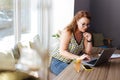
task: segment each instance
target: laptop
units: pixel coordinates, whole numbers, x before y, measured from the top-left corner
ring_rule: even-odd
[[[100,56],[97,58],[93,58],[89,61],[84,61],[83,59],[82,63],[85,65],[92,66],[98,66],[109,61],[110,56],[111,57],[115,50],[115,48],[109,48],[105,49],[100,52]]]

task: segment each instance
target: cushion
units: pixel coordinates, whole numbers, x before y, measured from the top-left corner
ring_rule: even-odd
[[[12,50],[6,50],[4,51],[0,50],[0,70],[15,70],[15,60],[13,55]]]
[[[14,54],[15,59],[19,59],[22,47],[23,48],[30,48],[29,41],[20,41],[16,44],[15,44],[14,48],[12,50]]]
[[[40,40],[40,36],[38,35],[37,35],[33,37],[34,38],[29,41],[30,48],[35,49],[40,51],[43,47]]]
[[[29,41],[29,42],[31,49],[32,49],[36,50],[38,54],[39,54],[41,59],[43,63],[43,64],[48,62],[49,58],[49,53],[47,49],[45,49],[40,40],[40,36],[38,35],[36,35],[33,39]]]
[[[40,42],[39,35],[37,35],[28,41],[24,41],[18,42],[17,46],[18,46],[20,54],[20,57],[16,65],[16,67],[17,69],[25,71],[26,69],[26,71],[29,70],[34,70],[32,69],[37,70],[40,68],[41,60],[37,50],[41,49],[40,46]],[[20,66],[24,67],[24,68],[23,70]]]
[[[41,65],[41,60],[39,54],[34,50],[30,48],[22,48],[21,50],[21,54],[19,59],[16,65],[16,68],[19,70],[27,72],[28,70],[28,72],[31,71],[35,71],[39,70],[39,69]]]
[[[103,42],[104,38],[102,33],[101,33],[93,33],[93,45],[96,47],[105,45],[104,44]]]

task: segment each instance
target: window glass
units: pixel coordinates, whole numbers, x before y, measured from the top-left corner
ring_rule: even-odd
[[[31,0],[0,0],[0,43],[2,47],[0,47],[1,50],[1,48],[4,49],[8,49],[9,46],[9,48],[14,47],[14,45],[16,41],[16,40],[19,41],[24,40],[28,40],[38,33],[37,30],[38,22],[40,22],[36,20],[38,20],[38,7],[37,9],[38,5],[38,0],[33,0],[35,1]],[[20,39],[16,39],[18,38]],[[16,36],[17,34],[17,37]]]
[[[33,0],[35,1],[31,0],[21,0],[21,12],[20,17],[21,15],[20,19],[21,17],[20,21],[21,21],[20,27],[21,25],[21,32],[22,36],[21,34],[21,40],[28,40],[37,34],[37,26],[38,22],[37,24],[38,20],[37,22],[38,18],[38,14],[37,16],[38,12],[38,8],[37,7],[38,3],[36,2],[39,0]]]
[[[13,0],[0,0],[0,43],[2,47],[0,47],[0,49],[3,48],[3,49],[8,48],[10,47],[11,43],[9,42],[14,42],[14,37],[13,36],[14,32],[13,23]]]

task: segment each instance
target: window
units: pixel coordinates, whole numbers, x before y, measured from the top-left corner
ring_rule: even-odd
[[[57,29],[60,29],[65,27],[70,21],[73,15],[74,11],[74,0],[38,0],[0,0],[0,43],[2,47],[0,47],[1,48],[7,49],[13,47],[15,43],[22,40],[22,41],[31,39],[34,35],[39,34],[41,39],[42,44],[47,48],[52,46],[50,46],[49,47],[49,42],[51,44],[53,40],[50,39],[52,34],[54,34]]]
[[[13,45],[11,44],[15,42],[14,41],[13,33],[14,35],[13,22],[13,1],[11,0],[0,0],[0,47],[1,45],[0,50],[2,48],[3,49],[7,49],[11,46],[9,45]]]
[[[43,5],[41,4],[45,1],[39,0],[33,0],[35,1],[31,0],[0,0],[0,43],[2,47],[0,47],[0,48],[5,49],[7,49],[13,47],[15,43],[17,43],[19,41],[29,40],[29,39],[33,38],[34,35],[39,34],[42,36],[40,37],[44,36],[40,34],[44,31],[41,30],[45,30],[44,29],[40,27],[45,25],[41,24],[43,21],[41,20],[44,20],[42,16],[44,16],[44,14],[41,14],[45,11],[44,10],[42,7]],[[46,43],[45,41],[44,43]]]

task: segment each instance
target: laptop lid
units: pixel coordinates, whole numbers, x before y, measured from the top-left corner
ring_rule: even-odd
[[[109,59],[114,52],[115,50],[115,48],[109,48],[102,50],[100,54],[99,58],[95,59],[90,60],[92,61],[87,62],[83,61],[83,64],[91,66],[98,66],[104,63],[108,62]]]

